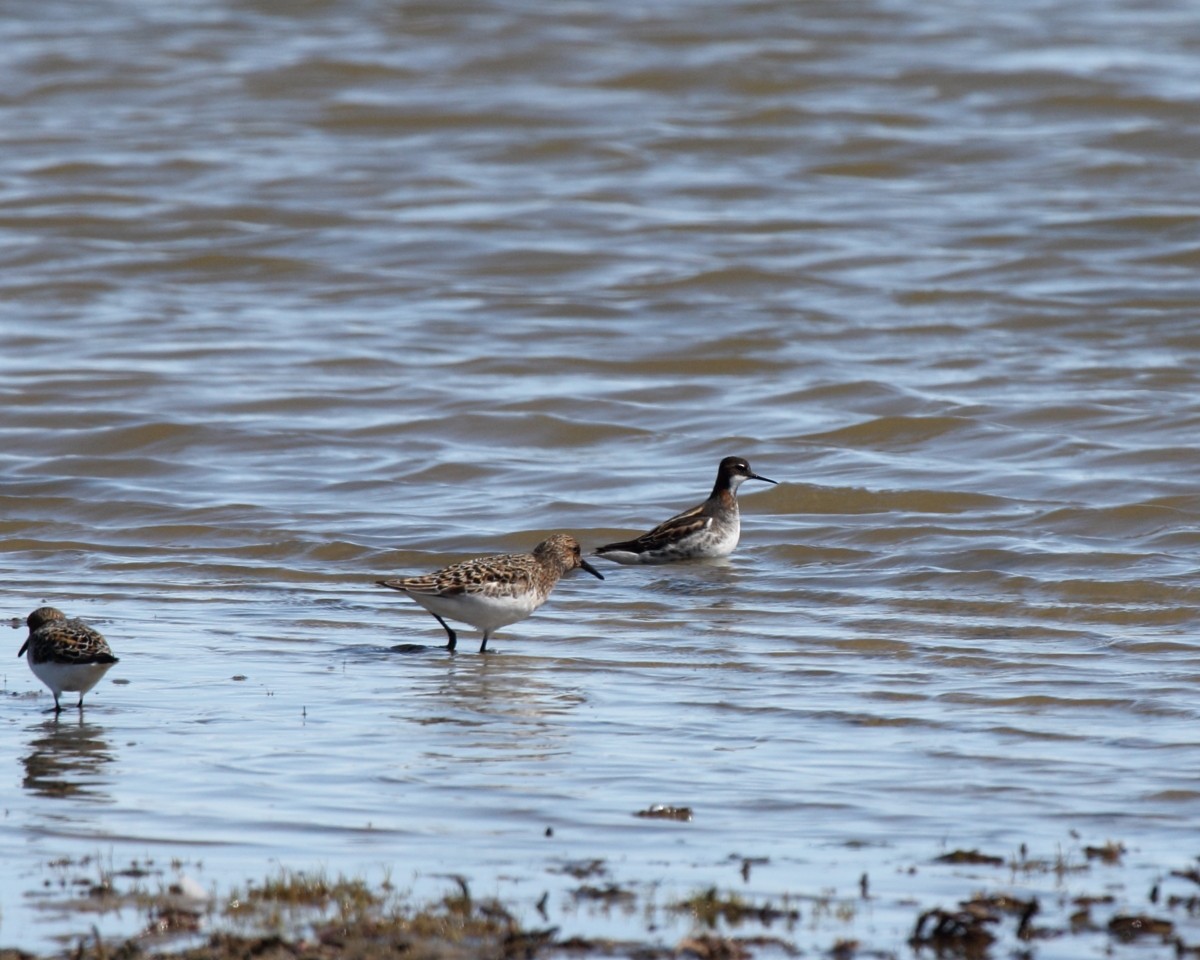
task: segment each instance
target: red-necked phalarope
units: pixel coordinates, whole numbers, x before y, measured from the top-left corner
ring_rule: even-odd
[[[594,553],[622,564],[654,564],[685,560],[728,556],[736,547],[740,537],[740,515],[735,492],[744,480],[759,480],[774,484],[773,480],[754,473],[745,458],[727,457],[720,462],[715,484],[710,497],[704,502],[675,516],[635,539],[601,546]]]
[[[84,694],[95,686],[105,674],[118,660],[101,634],[78,619],[67,619],[61,611],[52,607],[43,607],[31,612],[26,621],[30,634],[16,656],[26,655],[30,670],[52,691],[55,701],[54,713],[61,712],[60,695],[65,691],[79,692],[78,708],[82,708]]]
[[[485,653],[490,634],[499,628],[526,619],[544,603],[561,577],[579,567],[603,581],[603,575],[583,558],[578,540],[566,534],[555,534],[538,544],[531,554],[516,554],[476,558],[444,568],[428,575],[380,580],[380,585],[404,592],[431,613],[448,633],[447,650],[454,651],[457,641],[456,632],[444,621],[446,617],[467,623],[484,631],[479,653]]]

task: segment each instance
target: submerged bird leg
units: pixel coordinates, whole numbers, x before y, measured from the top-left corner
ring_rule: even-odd
[[[489,631],[484,631],[481,645],[479,649],[479,653],[482,654],[486,652],[487,643],[489,639]]]
[[[451,652],[455,652],[457,641],[457,637],[455,632],[446,622],[441,616],[430,611],[446,631],[448,636],[448,641],[446,649]]]

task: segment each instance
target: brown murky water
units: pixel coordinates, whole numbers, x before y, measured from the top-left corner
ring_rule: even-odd
[[[852,889],[865,869],[881,879],[946,843],[1009,850],[1121,839],[1148,879],[1193,857],[1200,796],[1196,556],[1200,548],[1199,22],[1190,3],[1107,1],[1004,5],[743,2],[587,3],[47,3],[0,17],[0,562],[7,617],[50,602],[99,626],[122,659],[79,715],[47,718],[48,693],[14,656],[24,633],[11,632],[0,743],[0,943],[42,947],[59,928],[36,904],[48,861],[87,855],[201,862],[200,883],[236,883],[274,863],[390,876],[419,890],[462,872],[533,904],[568,859],[607,856],[617,877],[658,878],[672,888],[739,883],[741,857],[767,857],[746,888],[797,893]],[[736,452],[781,485],[743,487],[743,545],[727,564],[607,570],[607,582],[570,578],[536,617],[500,632],[494,656],[396,655],[392,644],[441,641],[434,619],[373,581],[480,553],[528,549],[548,531],[569,530],[590,546],[643,529],[705,496],[720,458]],[[652,802],[692,806],[691,824],[633,818]]]

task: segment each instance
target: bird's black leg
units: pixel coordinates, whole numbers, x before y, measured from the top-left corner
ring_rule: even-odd
[[[448,625],[444,619],[437,614],[430,611],[447,632],[448,638],[446,649],[451,652],[455,652],[457,641],[457,637],[455,631]]]
[[[486,652],[487,643],[489,638],[489,633],[486,631],[484,631],[480,648],[478,653],[482,654]]]

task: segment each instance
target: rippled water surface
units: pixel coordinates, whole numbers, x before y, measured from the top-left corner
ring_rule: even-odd
[[[432,896],[456,873],[529,909],[548,890],[561,927],[620,934],[625,917],[572,907],[567,862],[604,857],[613,882],[649,882],[680,893],[715,884],[752,895],[851,896],[867,871],[880,904],[856,926],[813,920],[798,943],[819,952],[845,935],[896,948],[911,920],[895,903],[936,904],[947,880],[926,864],[955,846],[1068,855],[1082,843],[1124,842],[1131,900],[1194,856],[1200,796],[1196,556],[1200,548],[1200,193],[1200,20],[1188,2],[846,3],[271,3],[148,4],[52,0],[0,17],[0,561],[6,618],[49,602],[98,626],[122,658],[81,713],[45,714],[51,696],[15,655],[25,631],[11,631],[0,722],[0,943],[47,950],[65,927],[42,905],[55,860],[180,860],[200,884],[220,890],[284,867],[384,877]],[[467,629],[459,655],[390,649],[444,638],[431,616],[373,581],[484,553],[528,550],[549,531],[572,531],[588,548],[644,529],[706,496],[719,458],[735,452],[780,484],[742,487],[743,543],[731,560],[569,577],[535,617],[502,630],[484,657]],[[691,806],[691,824],[634,818],[653,803]],[[101,932],[128,935],[137,923],[109,915]]]

